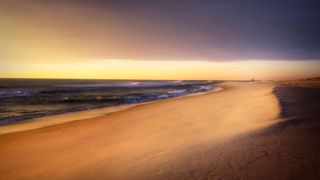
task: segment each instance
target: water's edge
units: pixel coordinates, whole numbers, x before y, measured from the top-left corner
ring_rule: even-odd
[[[109,107],[105,107],[73,112],[67,112],[62,114],[56,115],[51,115],[43,117],[31,119],[19,122],[12,124],[4,125],[0,126],[0,135],[13,133],[31,130],[43,128],[45,127],[57,125],[70,122],[88,119],[92,118],[99,117],[110,114],[127,110],[132,108],[138,106],[172,100],[194,96],[202,95],[212,93],[218,92],[224,90],[222,87],[211,85],[213,86],[213,90],[205,92],[194,93],[181,96],[173,97],[171,98],[139,103],[135,104],[127,104]]]

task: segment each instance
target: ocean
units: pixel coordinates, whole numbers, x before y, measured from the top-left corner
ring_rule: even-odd
[[[116,106],[128,104],[135,104],[161,100],[198,93],[208,92],[214,90],[212,85],[217,81],[149,81],[127,80],[65,80],[43,79],[0,79],[0,125],[6,125],[30,119],[53,115],[62,114],[67,112],[71,112],[87,110],[98,108]]]

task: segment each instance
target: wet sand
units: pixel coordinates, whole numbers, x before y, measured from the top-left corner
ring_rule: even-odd
[[[43,128],[3,135],[0,136],[0,179],[224,179],[233,179],[237,178],[252,179],[271,179],[279,177],[279,166],[283,165],[279,160],[281,149],[285,147],[283,141],[277,132],[281,110],[278,99],[273,92],[274,84],[258,82],[226,82],[218,85],[224,88],[224,91],[176,99],[139,106],[120,112],[84,119],[80,115],[81,120]],[[290,142],[291,135],[288,140]]]
[[[283,120],[273,127],[267,130],[263,137],[268,137],[271,133],[279,139],[279,148],[270,151],[270,157],[275,159],[274,166],[278,167],[277,168],[274,173],[278,179],[320,179],[320,81],[290,81],[278,83],[275,89],[275,93],[279,99],[282,109],[281,115]]]

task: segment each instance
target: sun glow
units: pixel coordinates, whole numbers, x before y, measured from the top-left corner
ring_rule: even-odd
[[[163,61],[141,60],[124,60],[111,59],[107,60],[96,60],[86,61],[82,63],[47,63],[43,64],[39,63],[0,63],[1,67],[0,77],[5,78],[65,78],[88,79],[174,79],[189,80],[206,79],[219,79],[223,80],[236,79],[244,80],[253,78],[266,80],[271,79],[294,79],[320,75],[318,70],[320,67],[320,61],[243,61],[223,62],[201,61]]]

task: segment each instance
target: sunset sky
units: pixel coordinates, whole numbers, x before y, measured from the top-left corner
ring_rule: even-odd
[[[103,0],[0,0],[0,77],[7,78],[73,78],[116,79],[252,79],[295,79],[320,76],[320,2],[316,0],[270,0],[266,1],[248,0],[144,0],[119,0],[115,1]]]

